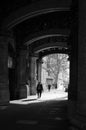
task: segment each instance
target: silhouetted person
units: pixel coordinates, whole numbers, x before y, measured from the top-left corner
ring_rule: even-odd
[[[51,87],[50,83],[49,85],[48,83],[48,91],[50,91]]]
[[[55,84],[55,89],[57,89],[57,84]]]
[[[37,87],[37,92],[38,98],[40,98],[43,90],[43,86],[39,81]]]

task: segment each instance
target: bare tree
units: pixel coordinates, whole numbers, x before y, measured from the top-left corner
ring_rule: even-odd
[[[43,62],[45,62],[47,67],[45,68],[48,73],[48,75],[53,77],[55,79],[54,83],[56,84],[58,81],[58,76],[61,71],[65,76],[62,77],[65,78],[63,77],[68,76],[67,71],[68,68],[69,70],[69,66],[67,62],[68,56],[69,55],[63,54],[50,54],[52,55],[48,55],[46,58],[46,61]],[[63,79],[64,81],[65,83],[65,79]]]

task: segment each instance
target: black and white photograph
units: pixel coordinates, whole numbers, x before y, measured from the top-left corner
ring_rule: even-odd
[[[86,0],[2,0],[0,3],[0,130],[86,130]]]

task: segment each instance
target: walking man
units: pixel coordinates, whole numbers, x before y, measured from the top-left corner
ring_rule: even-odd
[[[48,83],[48,91],[50,91],[51,87],[50,83],[49,85]]]
[[[40,98],[43,90],[43,86],[39,81],[37,87],[37,92],[38,98]]]

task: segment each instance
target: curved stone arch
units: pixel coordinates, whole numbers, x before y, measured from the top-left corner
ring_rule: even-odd
[[[29,45],[33,43],[35,43],[35,41],[40,41],[38,40],[44,39],[50,37],[60,37],[58,36],[68,37],[70,33],[70,31],[66,29],[62,30],[61,29],[59,30],[51,29],[53,30],[42,31],[44,32],[39,32],[27,37],[24,42],[24,44],[28,46]]]
[[[69,11],[70,9],[71,0],[70,1],[68,0],[59,0],[61,1],[57,0],[58,1],[54,0],[47,0],[49,1],[43,0],[45,1],[40,1],[36,3],[34,3],[28,6],[22,8],[12,13],[3,21],[2,28],[5,28],[10,29],[16,25],[30,18],[40,15],[52,12],[61,11]]]
[[[32,39],[27,42],[26,41],[26,45],[30,45],[30,44],[35,42],[35,41],[49,37],[62,36],[66,36],[68,35],[56,34],[48,34],[50,35],[45,35],[37,37],[36,37]]]
[[[34,49],[35,54],[36,53],[40,53],[39,52],[53,48],[61,48],[59,49],[64,48],[66,48],[67,50],[68,47],[66,42],[58,42],[54,43],[44,44]]]
[[[49,30],[46,32],[36,33],[36,35],[32,34],[34,35],[28,37],[24,43],[29,49],[29,45],[30,47],[32,43],[32,47],[34,44],[34,47],[32,51],[34,54],[37,54],[43,51],[44,49],[44,51],[49,49],[58,48],[61,50],[61,48],[65,48],[66,49],[64,50],[69,49],[69,45],[67,43],[69,42],[67,41],[62,42],[57,40],[56,42],[54,41],[55,42],[51,41],[53,42],[49,42],[49,45],[48,43],[42,44],[40,44],[40,45],[36,47],[35,43],[38,44],[35,42],[39,42],[40,40],[40,42],[45,39],[48,38],[50,38],[57,37],[58,40],[58,37],[62,37],[68,38],[70,33],[70,31],[68,30]]]
[[[71,54],[67,51],[51,51],[46,53],[45,53],[41,55],[41,59],[42,58],[49,55],[54,54],[69,54],[67,55]]]

